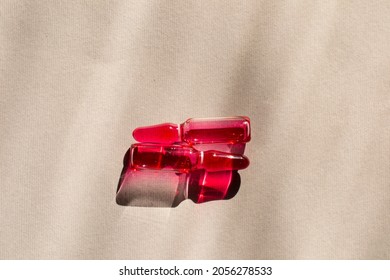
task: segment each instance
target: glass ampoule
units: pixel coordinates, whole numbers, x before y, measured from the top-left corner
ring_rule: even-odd
[[[229,199],[235,196],[239,189],[241,180],[237,171],[230,171],[208,172],[204,170],[198,170],[188,173],[177,173],[172,171],[166,172],[145,169],[139,170],[128,168],[122,174],[118,187],[116,198],[117,204],[125,206],[160,207],[176,207],[184,200],[189,199],[196,203],[202,203],[215,200],[224,200]]]
[[[248,158],[243,155],[237,154],[226,153],[214,150],[210,151],[199,151],[189,146],[177,145],[164,145],[139,143],[137,144],[133,144],[130,149],[130,163],[132,168],[139,169],[172,170],[180,172],[189,172],[198,169],[204,169],[210,172],[229,170],[238,170],[246,168],[249,164]]]
[[[228,143],[232,144],[237,143],[245,143],[249,141],[251,137],[250,132],[250,118],[242,116],[238,116],[236,117],[210,118],[191,118],[181,124],[164,123],[157,125],[136,128],[133,132],[133,138],[140,142],[148,142],[169,144],[179,142],[186,142],[191,145],[205,143]]]

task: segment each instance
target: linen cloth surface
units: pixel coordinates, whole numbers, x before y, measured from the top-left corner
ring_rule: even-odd
[[[0,258],[5,259],[390,259],[390,1],[326,1],[8,1],[0,3]],[[216,117],[248,115],[252,122],[252,139],[245,152],[251,161],[249,168],[240,172],[242,180],[240,192],[231,200],[195,205],[189,200],[172,209],[122,207],[115,204],[115,194],[125,152],[133,141],[131,133],[135,127],[166,122],[180,123],[191,117]]]

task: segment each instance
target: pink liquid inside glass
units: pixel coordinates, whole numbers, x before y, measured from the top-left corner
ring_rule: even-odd
[[[188,172],[197,169],[203,169],[210,171],[237,170],[246,168],[249,164],[249,160],[245,156],[236,154],[225,153],[217,151],[210,151],[200,152],[188,146],[174,145],[141,144],[133,144],[131,147],[131,154],[130,158],[132,168],[139,169],[151,169],[160,170],[162,169],[175,170],[179,172]]]
[[[117,204],[127,206],[158,207],[176,207],[184,200],[189,199],[196,203],[203,203],[208,201],[229,199],[235,196],[239,189],[240,185],[240,177],[237,171],[206,172],[205,170],[199,170],[189,173],[161,172],[156,170],[134,170],[125,166],[120,179],[116,196],[116,200]]]
[[[175,207],[186,199],[190,199],[196,203],[201,203],[213,200],[229,199],[235,196],[239,189],[241,181],[240,176],[237,171],[230,171],[208,172],[204,170],[196,170],[190,173],[164,172],[148,169],[142,170],[138,170],[131,168],[129,158],[130,158],[131,148],[126,153],[123,162],[124,166],[119,180],[116,198],[117,204],[127,206],[160,207]]]
[[[176,207],[182,200],[189,199],[196,203],[202,203],[213,200],[230,199],[238,192],[241,180],[237,170],[246,168],[249,164],[249,160],[243,155],[246,142],[250,141],[250,120],[246,117],[230,117],[226,118],[189,119],[181,125],[169,123],[137,128],[133,132],[134,138],[141,143],[132,145],[126,154],[124,161],[124,166],[118,186],[117,195],[117,203],[121,205],[161,207]]]
[[[158,125],[137,128],[133,132],[133,137],[140,142],[166,143],[185,142],[190,144],[205,143],[244,143],[250,141],[250,121],[248,117],[228,117],[224,118],[197,118],[189,119],[181,125],[166,123]]]
[[[180,136],[180,126],[176,124],[168,123],[162,124],[136,128],[133,132],[133,138],[139,142],[144,142],[161,143],[166,144],[178,142],[181,142],[182,140]]]
[[[238,191],[240,184],[240,177],[237,171],[206,172],[202,171],[197,171],[191,175],[189,183],[188,196],[189,199],[196,203],[203,203],[209,201],[216,200],[229,199],[235,195]]]

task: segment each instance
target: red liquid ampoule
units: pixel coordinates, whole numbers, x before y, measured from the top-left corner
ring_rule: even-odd
[[[136,170],[128,167],[122,174],[118,187],[116,198],[117,204],[125,206],[160,207],[176,207],[184,200],[189,199],[196,203],[202,203],[214,200],[224,200],[229,199],[235,196],[239,189],[241,180],[237,171],[208,172],[204,170],[198,170],[188,173],[163,172],[155,170]]]
[[[130,160],[131,167],[135,169],[152,169],[159,170],[163,169],[170,170],[174,170],[180,172],[189,172],[198,169],[204,169],[210,172],[212,171],[237,170],[246,168],[249,164],[249,159],[242,155],[227,153],[216,151],[199,151],[189,146],[175,145],[169,145],[147,144],[143,143],[141,144],[135,144],[131,145]]]
[[[241,180],[239,173],[236,170],[232,171],[208,172],[204,170],[197,170],[192,172],[188,178],[188,185],[186,194],[186,198],[190,199],[196,203],[203,203],[208,201],[217,200],[226,200],[231,198],[235,196],[240,188]]]
[[[140,127],[133,131],[133,138],[140,142],[147,142],[171,144],[177,142],[186,142],[190,144],[213,143],[244,143],[250,141],[250,120],[248,117],[239,116],[235,117],[213,118],[192,118],[181,124],[166,123],[152,126]]]

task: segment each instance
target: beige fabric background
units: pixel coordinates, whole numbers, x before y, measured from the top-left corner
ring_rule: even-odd
[[[1,1],[0,8],[0,177],[0,259],[165,259],[230,258],[278,259],[390,259],[390,1],[44,1]],[[115,204],[115,193],[125,151],[133,141],[131,133],[135,127],[169,121],[179,123],[189,117],[227,116],[246,115],[251,117],[253,138],[245,152],[251,160],[251,166],[242,172],[241,190],[233,200],[197,205],[189,201],[174,209],[161,209],[120,207]]]

